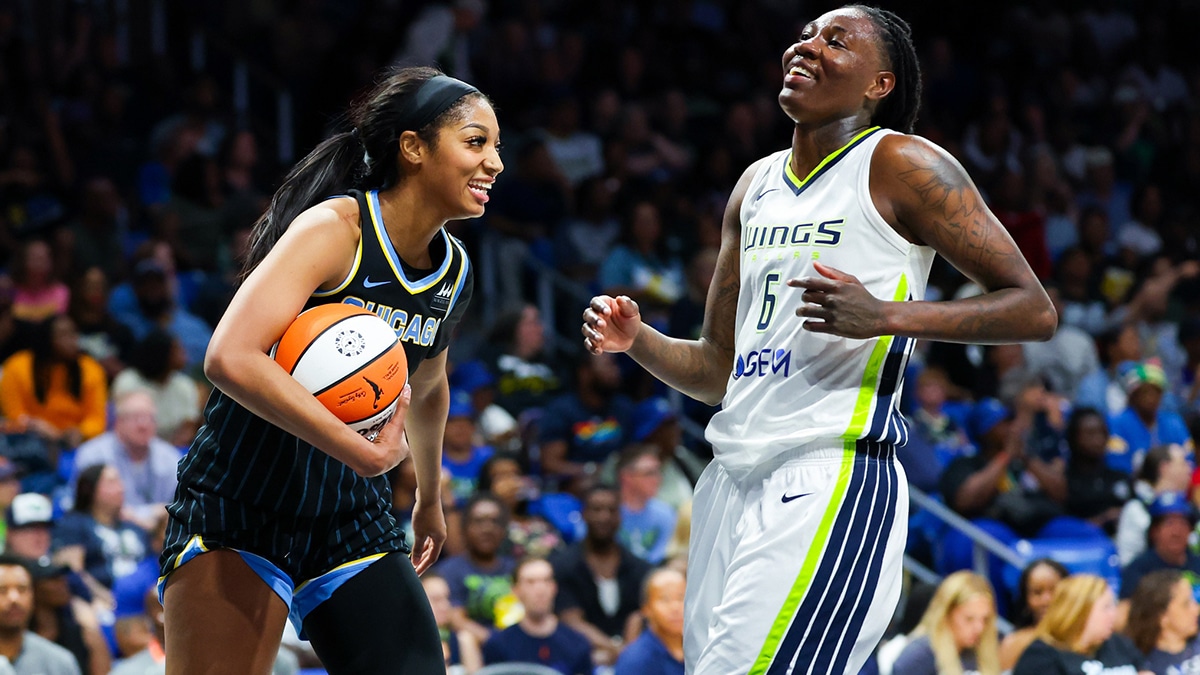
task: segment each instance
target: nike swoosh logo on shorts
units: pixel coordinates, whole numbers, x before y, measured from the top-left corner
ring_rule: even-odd
[[[789,496],[785,494],[781,498],[782,503],[787,503],[799,498],[811,495],[813,493],[802,493],[795,495]]]
[[[373,288],[379,286],[386,285],[392,282],[389,280],[380,281],[376,282],[372,282],[368,276],[363,282],[363,288]]]

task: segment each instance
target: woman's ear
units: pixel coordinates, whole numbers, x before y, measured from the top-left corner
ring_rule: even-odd
[[[398,140],[398,148],[401,158],[411,164],[420,164],[427,153],[427,147],[415,132],[409,130],[402,133]]]
[[[866,94],[869,99],[878,101],[884,98],[894,89],[896,82],[895,74],[889,71],[879,71],[876,75]]]

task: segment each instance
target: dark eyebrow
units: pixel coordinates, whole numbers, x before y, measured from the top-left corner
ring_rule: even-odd
[[[459,129],[464,130],[470,128],[476,128],[482,130],[486,134],[490,134],[490,129],[486,126],[480,123],[475,122],[471,122],[465,125]]]

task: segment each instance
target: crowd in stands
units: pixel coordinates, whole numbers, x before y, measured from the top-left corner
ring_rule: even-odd
[[[714,409],[674,398],[626,357],[576,352],[579,313],[590,292],[626,293],[640,302],[644,318],[674,336],[698,335],[728,192],[749,162],[787,145],[791,130],[776,103],[780,56],[808,19],[831,6],[773,0],[453,0],[438,2],[299,0],[292,2],[173,3],[157,25],[137,7],[121,16],[110,2],[0,3],[0,592],[0,649],[17,672],[141,674],[162,666],[162,612],[152,588],[177,461],[200,425],[208,389],[201,367],[207,342],[233,291],[252,224],[294,157],[281,157],[274,112],[238,97],[216,65],[224,53],[248,60],[291,94],[299,155],[345,123],[335,115],[386,66],[435,63],[493,98],[503,127],[505,166],[483,219],[450,224],[477,261],[476,300],[451,349],[453,395],[445,436],[443,501],[450,533],[441,563],[422,579],[442,630],[447,662],[465,674],[499,662],[536,662],[562,673],[681,673],[682,604],[692,488],[712,453],[695,433]],[[872,666],[885,673],[1064,673],[1090,659],[1114,672],[1200,672],[1193,582],[1200,576],[1200,477],[1194,452],[1200,421],[1200,59],[1188,47],[1200,15],[1193,3],[1065,0],[1040,4],[885,2],[913,24],[926,85],[918,130],[961,160],[1052,296],[1061,323],[1047,343],[982,347],[922,342],[904,372],[909,439],[899,454],[912,483],[1005,543],[1081,541],[1110,545],[1121,567],[1080,571],[1049,562],[973,575],[971,541],[916,514],[908,553],[947,578],[933,594],[916,583]],[[981,289],[940,261],[931,276],[929,298],[969,297]],[[408,461],[393,471],[394,513],[407,524],[416,480]],[[279,653],[277,674],[320,665],[293,633]],[[549,274],[584,293],[544,297],[534,283]]]

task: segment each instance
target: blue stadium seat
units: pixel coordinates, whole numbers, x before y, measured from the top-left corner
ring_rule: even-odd
[[[1072,573],[1087,573],[1102,577],[1108,582],[1115,592],[1119,592],[1120,578],[1120,564],[1114,543],[1107,537],[1102,535],[1098,537],[1083,538],[1077,537],[1041,537],[1034,539],[1024,539],[1015,543],[1014,550],[1027,562],[1044,557],[1053,559],[1061,563]],[[1005,564],[1002,574],[1005,586],[1010,594],[1015,592],[1021,570]]]

